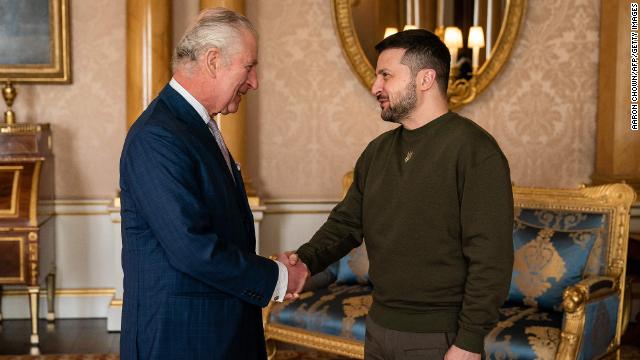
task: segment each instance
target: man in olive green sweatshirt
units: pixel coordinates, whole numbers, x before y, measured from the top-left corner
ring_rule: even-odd
[[[402,125],[379,136],[368,145],[355,165],[354,180],[346,196],[332,211],[327,221],[308,242],[289,257],[290,263],[303,262],[314,275],[345,255],[365,239],[370,263],[369,277],[373,287],[373,303],[366,322],[365,359],[443,358],[448,359],[480,359],[486,335],[498,320],[498,310],[507,297],[513,261],[512,229],[513,219],[513,202],[508,162],[493,137],[472,121],[448,110],[447,90],[450,62],[449,51],[436,35],[425,30],[408,30],[388,37],[375,47],[379,54],[372,93],[380,103],[382,119]]]

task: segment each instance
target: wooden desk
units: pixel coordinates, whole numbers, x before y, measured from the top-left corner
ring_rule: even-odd
[[[32,327],[31,344],[36,346],[39,342],[38,329],[38,313],[40,284],[47,283],[48,320],[54,321],[55,267],[54,244],[54,224],[50,215],[38,216],[38,201],[54,199],[53,168],[53,157],[51,151],[51,132],[48,124],[16,124],[12,125],[0,124],[0,301],[2,293],[2,285],[22,285],[27,287]]]

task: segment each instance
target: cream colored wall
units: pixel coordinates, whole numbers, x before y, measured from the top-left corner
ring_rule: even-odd
[[[341,176],[352,167],[358,155],[371,139],[388,127],[380,120],[377,104],[355,77],[341,51],[331,15],[330,1],[310,0],[262,0],[248,2],[248,15],[255,22],[260,34],[260,90],[249,99],[248,170],[264,198],[339,198]],[[594,161],[599,19],[599,0],[573,0],[569,1],[529,0],[523,27],[511,59],[493,85],[474,103],[461,111],[494,134],[510,161],[513,181],[519,185],[558,187],[574,187],[589,180]]]
[[[536,0],[529,1],[523,28],[509,63],[486,93],[482,94],[478,101],[463,109],[462,113],[476,121],[495,136],[509,159],[512,172],[512,179],[517,185],[555,187],[575,187],[590,182],[590,176],[594,170],[597,94],[600,0],[576,0],[566,1]]]
[[[19,122],[47,122],[52,124],[56,179],[56,198],[108,198],[114,196],[117,187],[118,161],[125,133],[125,0],[94,0],[90,1],[71,1],[71,42],[73,84],[67,85],[19,85],[15,108]]]
[[[248,163],[245,168],[264,198],[333,199],[340,197],[340,177],[352,167],[358,155],[373,137],[391,127],[380,120],[377,104],[355,77],[341,51],[331,15],[330,0],[247,0],[247,13],[260,32],[260,91],[249,96],[247,145]],[[522,31],[510,62],[485,94],[461,111],[494,134],[510,160],[513,180],[522,185],[571,187],[589,181],[594,159],[599,0],[573,0],[564,2],[538,0],[529,2]],[[125,0],[96,0],[71,2],[73,84],[69,85],[20,85],[15,107],[19,121],[49,122],[53,125],[57,198],[111,198],[117,189],[118,160],[125,133]],[[196,11],[196,0],[190,0],[181,7],[174,3],[174,29],[186,26],[186,17]]]
[[[248,115],[248,136],[247,149],[249,174],[264,198],[338,198],[341,190],[341,176],[352,167],[359,154],[373,137],[392,127],[379,119],[377,103],[355,77],[342,53],[332,19],[330,0],[261,0],[248,2],[247,15],[255,24],[260,35],[259,52],[259,90],[249,98]]]

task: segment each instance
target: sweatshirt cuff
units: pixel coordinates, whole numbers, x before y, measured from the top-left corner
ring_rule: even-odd
[[[456,338],[454,342],[454,345],[462,349],[470,352],[482,354],[484,349],[484,335],[468,331],[461,327],[459,327]]]
[[[315,262],[314,262],[312,257],[307,255],[303,247],[300,247],[296,252],[297,255],[301,262],[302,261],[307,266],[312,276],[319,272],[315,267]]]

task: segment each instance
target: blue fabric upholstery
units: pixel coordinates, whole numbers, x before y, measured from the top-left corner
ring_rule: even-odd
[[[565,288],[581,280],[593,246],[598,241],[602,244],[603,222],[605,217],[601,214],[589,214],[545,211],[528,209],[517,212],[514,224],[514,266],[508,301],[520,304],[561,311],[562,293]]]
[[[308,291],[312,291],[321,288],[325,288],[336,281],[337,277],[337,273],[339,264],[339,261],[335,261],[332,265],[328,266],[325,270],[310,277],[305,283],[303,290],[304,292]]]
[[[369,278],[368,273],[369,267],[369,263],[365,245],[363,241],[363,244],[355,248],[346,256],[341,259],[340,258],[337,276],[337,284],[369,284]]]
[[[549,228],[561,231],[578,231],[599,229],[602,231],[596,239],[584,271],[584,275],[605,275],[607,261],[608,235],[604,231],[609,228],[610,218],[611,214],[607,212],[584,212],[554,211],[532,208],[516,208],[515,211],[516,220],[534,227],[545,228]]]
[[[500,322],[485,338],[485,354],[487,359],[553,359],[560,343],[560,338],[562,319],[562,314],[554,311],[544,311],[533,307],[519,306],[506,306],[500,309]]]
[[[579,354],[579,359],[593,359],[598,357],[606,352],[608,347],[615,335],[617,320],[619,301],[619,296],[616,294],[588,303],[585,309],[586,317],[583,335],[582,348]]]
[[[314,292],[305,292],[298,301],[278,303],[274,305],[270,315],[270,323],[286,325],[315,332],[357,340],[364,341],[365,329],[365,319],[372,302],[371,292],[372,288],[368,285],[338,285],[334,283],[328,287]]]
[[[575,212],[561,211],[555,211],[526,208],[518,208],[516,211],[516,217],[522,222],[535,227],[544,228],[550,228],[555,230],[568,231],[573,231],[590,230],[608,226],[608,218],[606,214],[600,213]]]
[[[509,300],[500,310],[499,324],[485,337],[485,354],[487,359],[553,359],[557,353],[564,316],[561,306],[563,290],[590,275],[605,275],[606,271],[611,214],[606,212],[576,212],[530,208],[515,208],[514,237],[515,261]],[[364,243],[333,265],[326,273],[336,276],[336,283],[302,294],[301,300],[276,304],[270,315],[270,322],[360,341],[364,341],[365,329],[365,318],[371,304],[371,287],[368,276],[368,259]],[[586,306],[586,319],[582,342],[578,359],[593,359],[604,353],[615,335],[618,308],[620,299],[616,294],[590,303]]]

